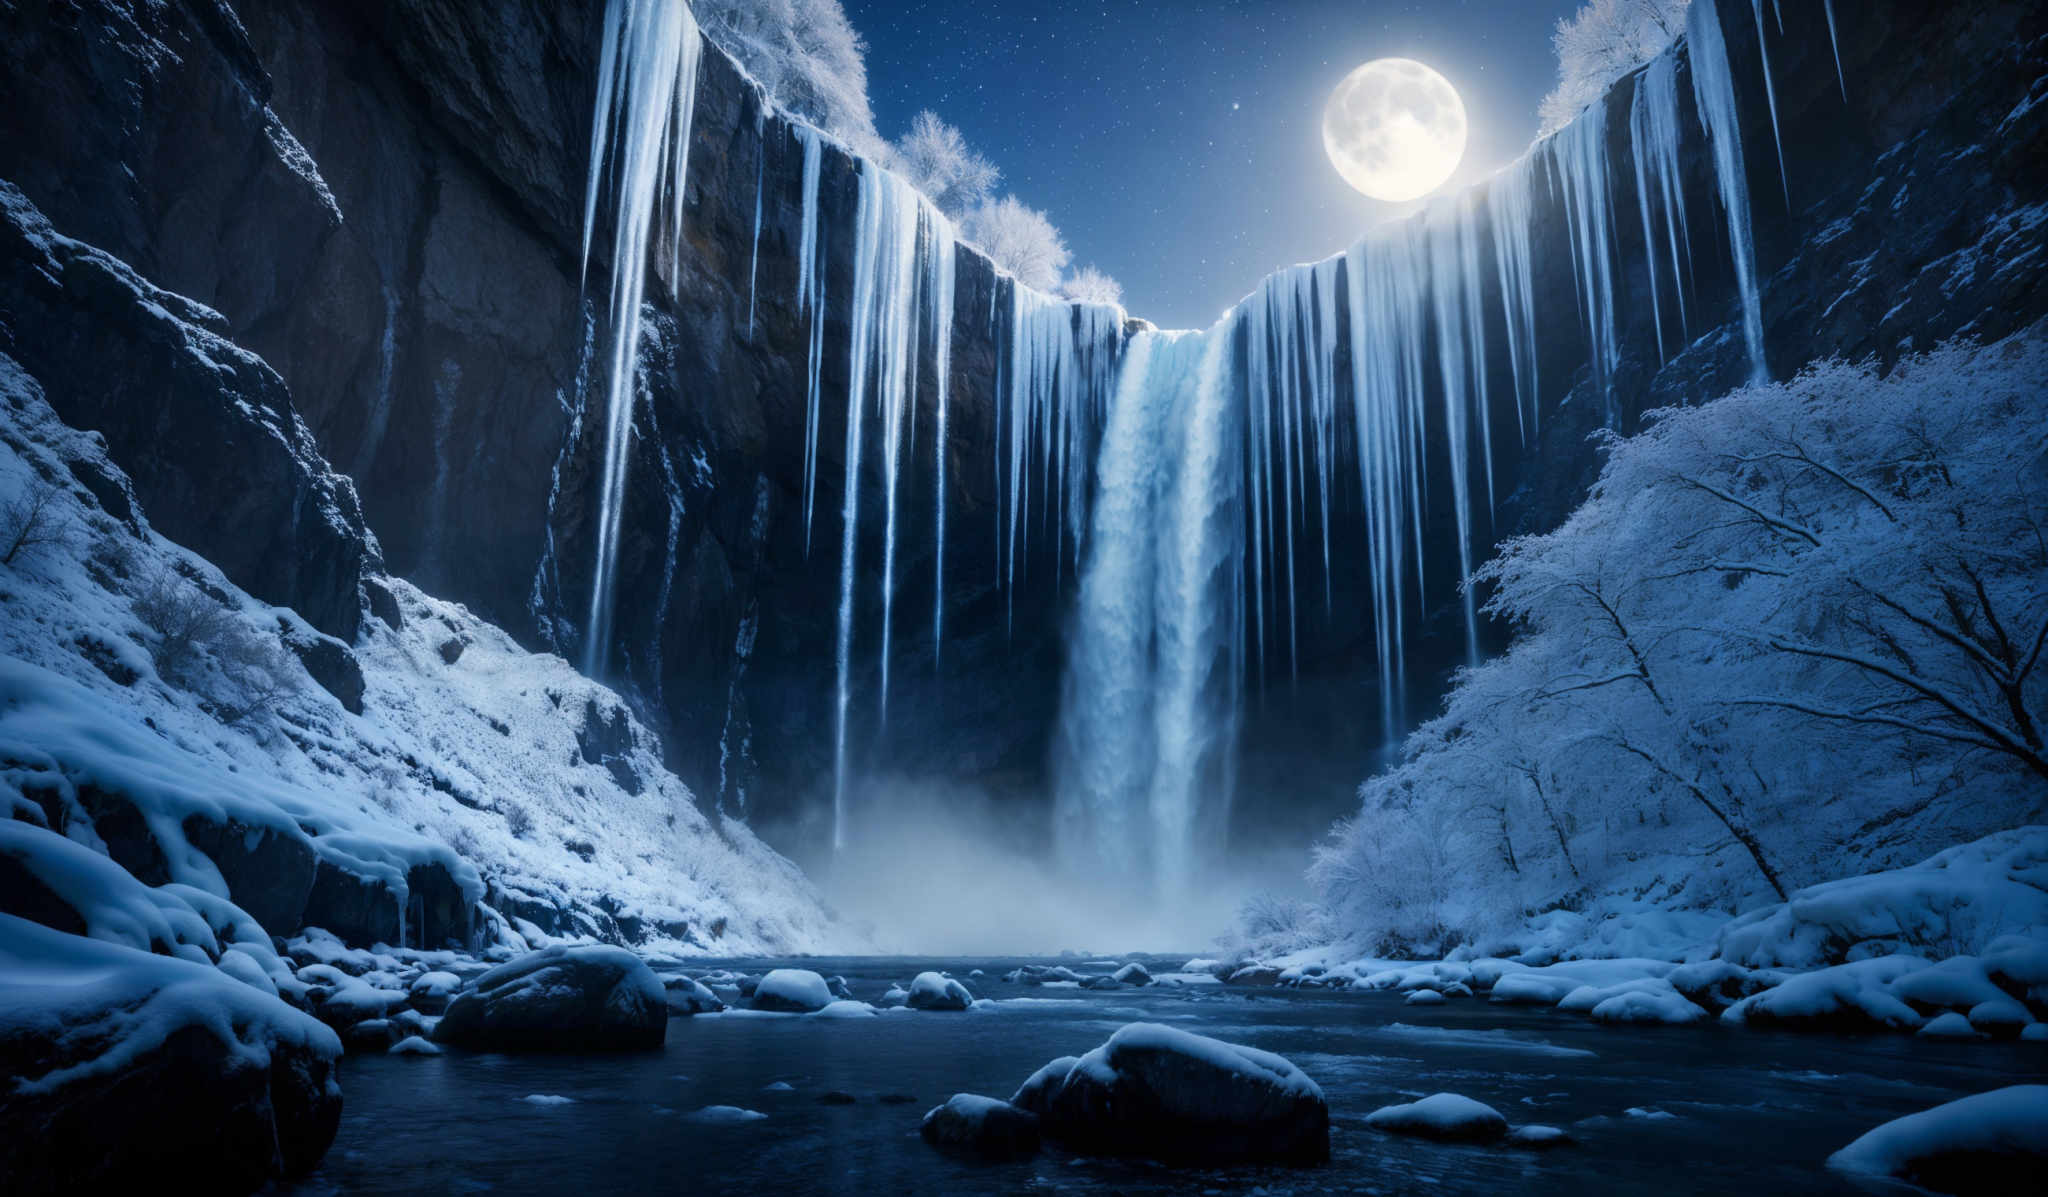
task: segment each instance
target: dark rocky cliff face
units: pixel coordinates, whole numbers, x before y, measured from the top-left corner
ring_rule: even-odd
[[[233,336],[276,366],[324,455],[354,479],[389,568],[576,659],[592,571],[602,391],[591,358],[607,332],[580,265],[599,0],[468,5],[442,0],[238,6],[203,0],[154,5],[21,3],[1,15],[0,169],[61,227],[119,254],[157,283],[218,308]],[[697,97],[681,268],[653,296],[619,567],[620,614],[604,667],[666,730],[672,765],[707,803],[745,812],[793,844],[813,833],[831,785],[833,688],[855,161],[828,151],[820,202],[827,303],[818,501],[807,544],[802,509],[808,319],[797,303],[803,152],[794,132],[721,53],[706,53]],[[1841,14],[1842,87],[1819,4],[1786,3],[1782,30],[1723,0],[1761,264],[1767,356],[1779,376],[1826,355],[1891,357],[1961,332],[1994,337],[2043,313],[2042,222],[2019,216],[2042,195],[2045,106],[2015,107],[2048,76],[2039,6],[1898,1]],[[1015,595],[997,587],[995,423],[1008,287],[977,254],[961,251],[954,325],[944,666],[933,663],[930,503],[910,503],[901,534],[891,718],[885,735],[857,708],[850,737],[862,772],[945,781],[1027,798],[1043,794],[1072,573],[1041,551]],[[1363,553],[1339,562],[1329,606],[1304,606],[1296,675],[1282,664],[1254,683],[1245,712],[1245,824],[1309,828],[1342,807],[1380,741]],[[1719,395],[1745,374],[1733,279],[1707,146],[1682,81],[1682,155],[1694,274],[1689,326],[1663,361],[1653,325],[1628,135],[1634,80],[1606,99],[1621,363],[1612,387],[1624,430],[1649,407]],[[1521,449],[1502,437],[1487,542],[1558,521],[1594,476],[1602,399],[1587,369],[1563,203],[1553,186],[1538,189],[1534,250],[1541,432]],[[1408,714],[1424,714],[1463,652],[1448,481],[1437,474],[1428,506],[1431,605],[1410,648]],[[935,395],[928,345],[905,494],[930,494]],[[860,586],[854,694],[873,693],[879,585]],[[117,449],[153,453],[129,403],[94,414]],[[1487,372],[1495,429],[1514,428],[1510,365],[1494,352]],[[1757,38],[1767,39],[1785,144],[1781,186]],[[1333,542],[1361,543],[1356,506],[1334,514]],[[879,461],[869,457],[866,493],[880,493]],[[589,277],[609,270],[599,243]]]

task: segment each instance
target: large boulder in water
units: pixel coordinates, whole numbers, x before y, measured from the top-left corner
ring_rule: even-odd
[[[665,1039],[669,1007],[662,982],[638,956],[617,947],[552,947],[489,970],[455,998],[435,1032],[437,1042],[481,1050],[528,1051],[573,1050],[638,1050],[660,1048]]]
[[[1014,1159],[1036,1153],[1042,1138],[1039,1115],[998,1099],[970,1094],[956,1094],[942,1105],[927,1112],[920,1127],[923,1140],[937,1146],[965,1151],[989,1159]]]
[[[1329,1156],[1329,1110],[1320,1087],[1281,1056],[1156,1024],[1134,1023],[1119,1030],[1107,1042],[1079,1059],[1055,1061],[1028,1080],[1013,1102],[1042,1116],[1047,1136],[1092,1154],[1148,1157],[1172,1163],[1320,1162]]]
[[[906,997],[906,1004],[914,1009],[933,1011],[964,1011],[970,1008],[974,1000],[973,995],[959,982],[936,972],[926,971],[914,978]]]
[[[821,975],[811,970],[793,969],[775,969],[760,978],[751,995],[752,1009],[797,1013],[812,1013],[823,1009],[835,1000],[829,985]]]
[[[699,981],[685,976],[673,976],[665,979],[664,984],[667,1004],[671,1013],[683,1016],[689,1016],[701,1013],[717,1013],[726,1009],[725,1003]]]
[[[332,1030],[256,986],[206,964],[58,931],[0,914],[0,1192],[155,1192],[171,1177],[193,1190],[240,1195],[311,1171],[334,1139],[342,1107],[334,1072],[343,1047]]]

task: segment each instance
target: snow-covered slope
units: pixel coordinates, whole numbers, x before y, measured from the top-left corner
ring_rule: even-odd
[[[501,631],[396,579],[370,581],[371,617],[352,648],[318,634],[292,612],[253,601],[205,561],[156,535],[97,437],[64,426],[14,359],[0,355],[0,726],[0,790],[15,817],[46,824],[115,859],[151,885],[174,880],[235,900],[280,935],[328,921],[346,938],[432,944],[589,935],[659,953],[812,951],[845,942],[802,875],[741,825],[704,814],[661,761],[658,745],[614,695],[555,658],[526,653]]]

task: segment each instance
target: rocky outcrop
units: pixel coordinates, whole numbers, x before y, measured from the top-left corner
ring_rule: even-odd
[[[935,1146],[958,1150],[986,1160],[1016,1159],[1037,1153],[1042,1140],[1039,1116],[1000,1100],[972,1094],[956,1094],[942,1105],[927,1112],[919,1128],[922,1139]]]
[[[213,561],[238,585],[260,598],[294,608],[318,629],[352,640],[361,619],[361,575],[378,562],[374,542],[365,531],[352,482],[327,468],[280,378],[264,362],[225,338],[227,324],[214,312],[146,281],[121,260],[60,234],[20,190],[0,179],[0,293],[7,295],[0,346],[37,378],[53,408],[72,426],[98,432],[161,532]]]

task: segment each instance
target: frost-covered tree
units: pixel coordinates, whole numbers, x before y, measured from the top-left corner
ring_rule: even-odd
[[[934,112],[925,109],[914,118],[909,132],[894,144],[895,169],[953,219],[960,220],[986,202],[1001,173],[988,159],[970,149],[959,130],[940,119]]]
[[[775,103],[836,135],[864,154],[886,157],[888,146],[876,133],[867,90],[864,43],[850,23],[839,0],[692,0],[692,8],[703,30],[761,83]]]
[[[1540,137],[1561,129],[1604,93],[1613,82],[1660,53],[1683,31],[1688,0],[1591,0],[1573,16],[1559,20],[1552,35],[1559,66],[1559,84],[1540,102]]]
[[[1450,935],[1513,923],[1533,909],[1615,895],[1724,909],[1848,872],[1899,863],[2048,813],[2048,414],[2038,399],[2048,368],[2048,331],[2036,329],[1993,347],[1952,346],[1905,361],[1883,377],[1870,365],[1821,364],[1790,383],[1755,386],[1701,406],[1657,412],[1642,435],[1608,442],[1609,461],[1591,498],[1556,532],[1512,541],[1478,576],[1493,592],[1489,610],[1518,629],[1507,653],[1460,675],[1442,714],[1408,739],[1400,765],[1362,786],[1360,814],[1331,833],[1311,872],[1334,923],[1387,944],[1437,945]]]
[[[1121,306],[1123,296],[1120,284],[1115,279],[1091,265],[1082,268],[1066,278],[1061,287],[1061,294],[1076,302]]]
[[[1011,196],[983,204],[971,213],[962,227],[965,238],[979,247],[998,266],[1028,286],[1049,294],[1056,291],[1070,256],[1061,235],[1044,212],[1032,208]]]

